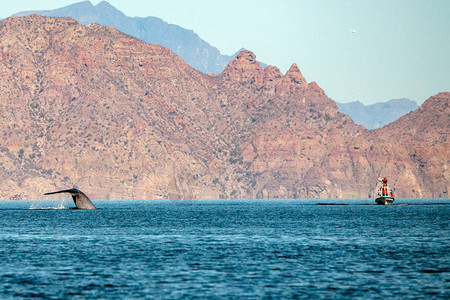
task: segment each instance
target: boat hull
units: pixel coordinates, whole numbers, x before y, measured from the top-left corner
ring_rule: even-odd
[[[383,197],[379,197],[375,199],[375,202],[379,205],[392,205],[394,201],[394,199],[393,197],[385,196],[381,196]]]

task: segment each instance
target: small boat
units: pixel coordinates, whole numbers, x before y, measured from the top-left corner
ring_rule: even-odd
[[[380,183],[377,189],[377,197],[374,201],[379,205],[392,205],[395,199],[394,196],[393,192],[388,186],[387,182],[387,178],[384,178],[380,180],[381,184]]]

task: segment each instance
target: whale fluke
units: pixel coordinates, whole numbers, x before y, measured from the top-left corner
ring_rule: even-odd
[[[73,188],[73,189],[60,190],[60,191],[46,193],[43,195],[47,195],[61,193],[70,193],[77,208],[80,209],[96,209],[95,205],[94,205],[88,197],[81,191],[77,189]]]

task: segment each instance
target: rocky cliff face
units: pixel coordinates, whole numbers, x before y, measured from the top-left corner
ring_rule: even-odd
[[[355,191],[367,189],[365,197],[373,196],[373,190],[366,184],[371,178],[380,177],[388,177],[395,188],[397,197],[448,197],[450,182],[450,172],[449,167],[450,151],[448,138],[450,131],[450,110],[449,105],[450,93],[446,92],[430,98],[417,110],[382,128],[368,132],[350,141],[348,145],[334,149],[324,161],[322,165],[323,169],[331,171],[326,180],[315,182],[320,185],[327,185],[330,190],[337,188],[340,197],[354,197],[358,196]]]
[[[149,44],[124,34],[111,27],[96,25],[84,26],[69,18],[48,18],[34,15],[27,17],[13,17],[0,22],[0,183],[0,199],[38,199],[45,191],[76,186],[85,191],[94,199],[157,199],[244,198],[365,197],[374,186],[379,175],[395,177],[398,183],[398,196],[446,197],[448,190],[448,109],[449,93],[440,94],[424,103],[421,109],[380,130],[371,132],[356,124],[346,115],[338,112],[336,105],[315,82],[308,84],[295,63],[285,75],[272,65],[262,69],[251,51],[243,51],[217,76],[206,75],[192,68],[166,48]],[[423,123],[414,122],[420,112]],[[435,99],[439,99],[440,114],[436,109]],[[409,134],[403,132],[403,126],[408,126]]]

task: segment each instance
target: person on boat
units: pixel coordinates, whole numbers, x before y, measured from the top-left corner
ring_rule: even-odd
[[[381,186],[382,192],[382,196],[386,196],[388,195],[387,184],[387,178],[383,178],[382,181],[382,188]]]

